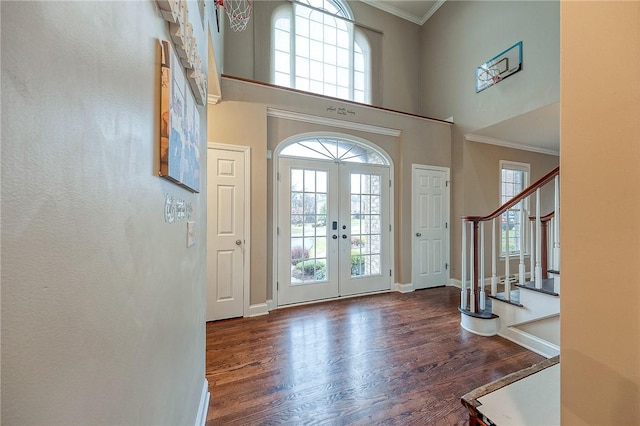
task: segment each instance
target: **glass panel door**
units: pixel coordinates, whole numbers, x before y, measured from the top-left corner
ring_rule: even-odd
[[[390,289],[389,248],[390,244],[389,213],[389,167],[287,158],[281,157],[279,161],[278,206],[279,213],[278,256],[278,305],[284,305]]]
[[[280,223],[287,226],[279,225],[278,304],[283,305],[334,297],[338,297],[338,241],[337,230],[333,230],[329,217],[336,221],[338,216],[337,181],[337,165],[331,162],[289,159],[281,158],[280,163],[279,204]]]
[[[389,168],[367,165],[343,164],[341,168],[341,187],[343,191],[341,198],[341,222],[344,228],[341,240],[340,260],[341,264],[340,285],[340,295],[349,295],[390,289],[389,242]]]

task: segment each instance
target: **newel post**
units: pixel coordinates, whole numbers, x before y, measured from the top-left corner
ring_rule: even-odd
[[[474,219],[473,224],[473,250],[474,254],[473,259],[473,277],[476,278],[472,280],[472,289],[474,309],[473,312],[479,312],[479,295],[480,297],[477,281],[479,275],[478,264],[479,266],[478,257],[478,249],[479,245],[478,240],[478,221]]]

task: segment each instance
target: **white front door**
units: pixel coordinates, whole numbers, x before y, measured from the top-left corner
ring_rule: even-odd
[[[247,151],[240,148],[229,146],[229,148],[209,148],[207,157],[208,171],[207,193],[208,197],[207,212],[207,321],[243,316],[245,301],[244,287],[245,275],[245,251],[248,235],[245,235],[245,215],[249,213],[245,207],[247,158]]]
[[[413,275],[412,279],[414,288],[418,289],[446,285],[449,279],[448,260],[449,255],[448,236],[449,193],[448,182],[449,170],[444,168],[414,165],[412,172],[413,191],[412,196],[413,251],[412,262]]]
[[[283,158],[279,160],[278,219],[278,305],[284,305],[390,289],[389,251],[390,241],[389,218],[389,171],[388,167],[326,161]]]

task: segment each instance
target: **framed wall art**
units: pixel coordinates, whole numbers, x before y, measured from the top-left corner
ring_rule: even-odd
[[[180,62],[173,50],[170,41],[162,40],[161,78],[161,101],[160,166],[159,175],[193,192],[200,192],[200,118],[190,86],[186,79]]]

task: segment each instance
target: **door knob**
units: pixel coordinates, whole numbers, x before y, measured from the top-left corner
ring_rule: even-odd
[[[242,244],[242,241],[239,239],[235,241],[235,244],[239,246]]]
[[[345,234],[343,234],[342,237],[343,239],[347,239],[347,235]]]
[[[419,237],[422,235],[422,234],[418,232],[417,234],[416,232],[416,236]]]
[[[334,234],[332,237],[332,239],[337,239],[338,237],[338,236]]]

